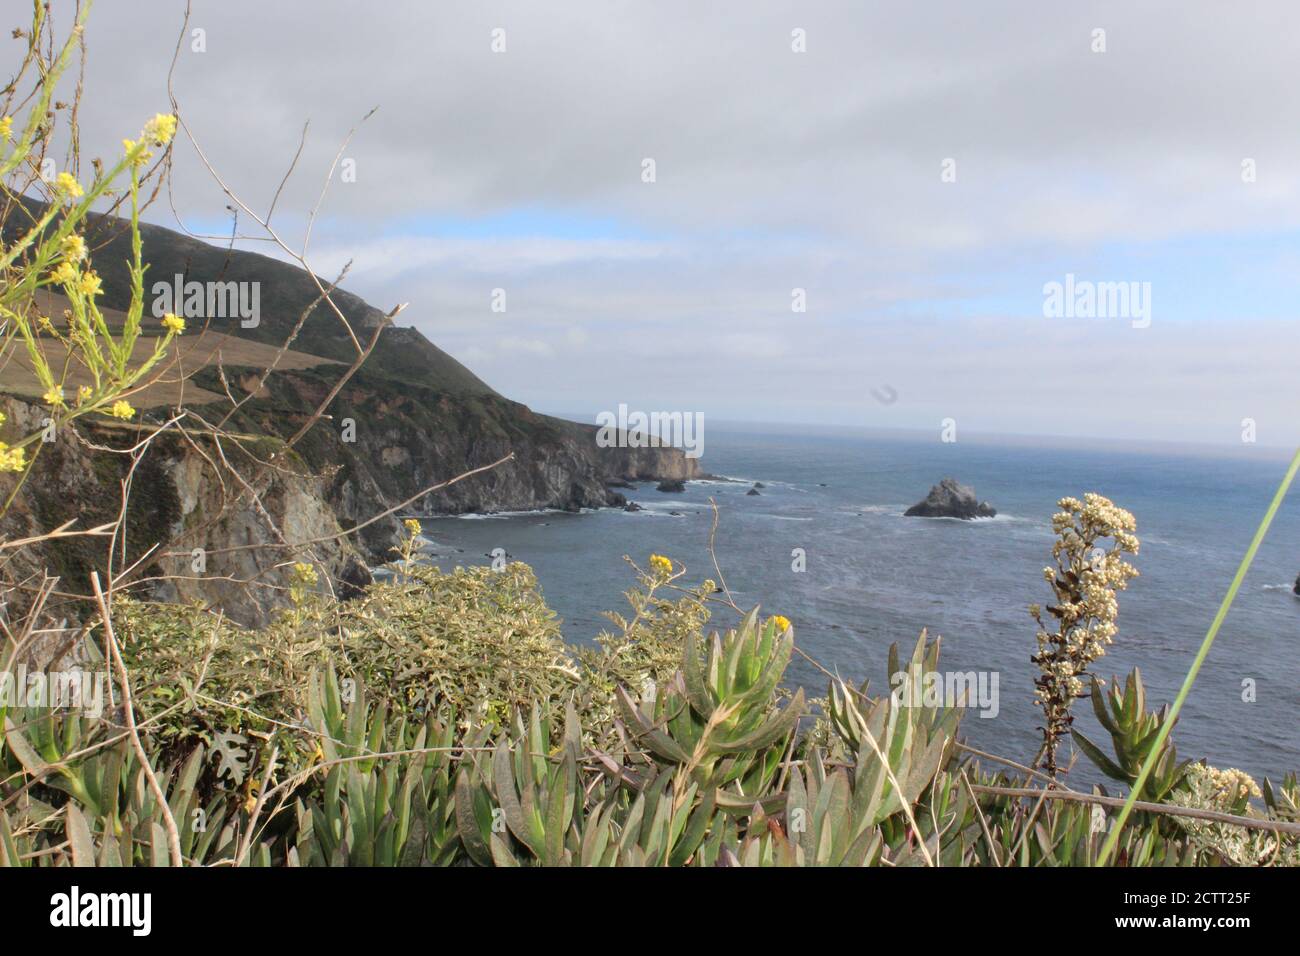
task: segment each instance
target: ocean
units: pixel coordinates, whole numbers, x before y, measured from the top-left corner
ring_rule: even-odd
[[[1141,545],[1138,576],[1120,596],[1119,635],[1094,672],[1108,678],[1140,667],[1151,708],[1172,700],[1286,467],[1285,453],[1254,446],[1223,454],[1153,446],[1084,447],[1051,440],[973,438],[945,444],[936,436],[801,430],[777,425],[769,429],[709,430],[702,463],[707,472],[741,481],[691,481],[683,494],[659,493],[651,482],[624,493],[646,509],[423,519],[430,560],[442,566],[489,563],[495,547],[534,567],[547,602],[561,616],[566,641],[586,643],[608,625],[600,612],[627,608],[621,593],[634,581],[624,554],[643,564],[653,551],[685,564],[692,582],[716,576],[707,552],[714,498],[721,513],[715,551],[736,602],[791,618],[797,643],[824,666],[857,683],[870,677],[872,695],[888,690],[887,651],[893,641],[909,648],[923,628],[942,639],[941,669],[997,674],[997,713],[967,710],[961,728],[970,745],[1022,762],[1032,759],[1040,739],[1033,690],[1034,625],[1026,606],[1052,600],[1041,570],[1051,562],[1051,516],[1060,497],[1095,491],[1134,513]],[[1179,754],[1277,779],[1300,766],[1300,600],[1290,591],[1300,567],[1300,491],[1293,491],[1279,512],[1173,731]],[[903,517],[903,511],[948,475],[972,486],[1000,512],[995,518],[970,521]],[[823,696],[827,679],[796,656],[786,681]],[[1087,699],[1076,703],[1077,727],[1110,750]],[[1071,781],[1103,781],[1081,754]],[[711,624],[725,628],[735,616],[719,608]],[[792,570],[794,548],[806,553],[806,571]],[[753,482],[765,484],[758,496],[746,495]]]

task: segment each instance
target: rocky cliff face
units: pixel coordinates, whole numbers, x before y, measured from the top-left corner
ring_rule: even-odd
[[[382,555],[391,545],[400,513],[458,513],[621,506],[625,499],[608,485],[630,479],[693,478],[701,475],[696,459],[686,458],[680,449],[601,448],[596,445],[596,428],[543,416],[494,394],[461,399],[422,385],[400,385],[363,370],[344,388],[331,407],[332,420],[316,426],[296,448],[314,470],[331,475],[325,494],[345,525],[356,524],[435,485],[513,454],[513,460],[420,498],[397,515],[362,529],[362,544],[372,556]],[[338,374],[337,367],[325,367],[272,376],[266,401],[249,404],[239,417],[239,429],[258,432],[284,430],[286,424],[304,420]]]
[[[76,518],[75,530],[87,530],[116,520],[122,501],[122,480],[131,479],[125,543],[102,536],[65,537],[36,548],[13,549],[7,571],[11,581],[48,573],[60,577],[59,592],[88,594],[92,569],[107,581],[110,548],[113,554],[112,574],[145,557],[132,579],[141,583],[130,592],[140,597],[200,603],[222,608],[232,619],[250,625],[264,624],[272,609],[287,605],[287,560],[311,561],[341,594],[370,579],[366,564],[340,527],[321,479],[297,474],[291,467],[252,478],[256,501],[220,475],[211,453],[182,440],[173,432],[157,436],[131,476],[131,456],[99,449],[129,449],[142,435],[125,425],[86,422],[64,430],[51,442],[41,444],[34,469],[0,523],[0,541],[34,537]],[[46,413],[42,408],[12,399],[0,403],[12,422],[26,434],[40,429]],[[284,541],[305,542],[326,539],[294,551],[276,547]],[[70,603],[63,609],[73,618],[85,615],[86,606]],[[5,475],[0,488],[6,497],[17,479]],[[22,594],[14,593],[9,602],[22,610]]]

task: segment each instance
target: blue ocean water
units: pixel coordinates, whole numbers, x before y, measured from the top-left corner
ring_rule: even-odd
[[[1051,601],[1041,570],[1051,562],[1051,516],[1060,497],[1098,491],[1136,515],[1141,546],[1138,576],[1120,596],[1119,636],[1096,670],[1104,678],[1140,667],[1151,706],[1172,700],[1286,467],[1286,457],[1248,445],[1230,456],[1140,447],[1089,449],[1023,440],[963,440],[947,445],[930,436],[798,432],[786,426],[773,430],[709,431],[702,465],[710,472],[745,482],[691,482],[683,494],[659,493],[651,483],[626,494],[647,509],[437,519],[424,522],[436,564],[487,564],[495,547],[534,567],[548,604],[560,614],[567,641],[588,642],[606,626],[601,611],[624,608],[622,593],[634,579],[623,555],[643,563],[652,551],[685,563],[693,581],[716,576],[707,552],[714,498],[720,511],[716,553],[736,602],[791,618],[798,644],[828,668],[856,681],[870,677],[872,694],[885,691],[888,646],[914,642],[922,627],[944,639],[940,668],[998,673],[998,716],[967,712],[961,726],[970,744],[1018,760],[1031,759],[1038,745],[1038,712],[1032,703],[1034,627],[1026,605]],[[1300,566],[1300,490],[1284,502],[1173,732],[1180,753],[1272,778],[1300,767],[1300,600],[1290,592]],[[974,521],[904,518],[901,513],[946,475],[958,478],[999,509],[998,518]],[[827,690],[824,676],[796,656],[787,678],[818,696]],[[1077,726],[1095,740],[1108,742],[1085,700],[1076,704]],[[792,549],[806,551],[806,572],[792,571]],[[1078,782],[1099,779],[1080,756]],[[758,497],[745,494],[755,480],[766,484]],[[732,620],[720,609],[713,622],[724,627]]]

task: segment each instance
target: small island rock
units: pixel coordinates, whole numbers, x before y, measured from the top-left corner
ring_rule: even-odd
[[[948,517],[968,520],[978,517],[994,517],[997,510],[987,503],[978,501],[973,488],[959,483],[953,478],[945,478],[938,484],[933,486],[925,499],[905,511],[905,516],[935,517]]]

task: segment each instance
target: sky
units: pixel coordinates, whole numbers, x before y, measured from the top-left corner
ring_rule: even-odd
[[[195,0],[173,78],[183,120],[212,166],[249,207],[265,213],[310,121],[302,151],[271,224],[295,250],[344,138],[376,106],[345,148],[313,227],[307,260],[323,274],[353,263],[345,286],[384,310],[409,301],[399,323],[413,325],[503,393],[543,411],[595,414],[622,405],[739,420],[934,430],[949,418],[963,431],[1241,444],[1247,418],[1261,447],[1300,444],[1300,132],[1294,108],[1300,83],[1300,4],[1285,2],[1002,3],[720,2],[262,2]],[[185,6],[174,0],[99,0],[90,17],[82,136],[87,153],[110,155],[155,112],[168,110],[167,77]],[[229,200],[182,136],[168,200],[150,210],[153,221],[202,233],[230,233]],[[1135,297],[1101,315],[1047,309],[1045,287],[1123,282]],[[238,245],[282,256],[244,216]]]

